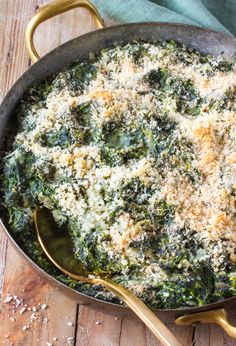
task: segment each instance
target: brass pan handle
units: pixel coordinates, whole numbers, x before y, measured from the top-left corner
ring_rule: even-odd
[[[34,37],[34,33],[39,24],[55,16],[68,11],[75,8],[80,7],[87,9],[93,18],[97,28],[104,28],[104,23],[97,10],[92,3],[88,0],[54,0],[54,1],[39,8],[39,9],[32,18],[28,24],[26,30],[25,35],[26,45],[29,56],[33,63],[40,59],[39,55],[35,47],[33,37]]]
[[[201,323],[214,323],[222,327],[227,334],[233,338],[236,338],[236,327],[232,326],[228,320],[227,313],[225,309],[215,309],[217,310],[208,311],[197,313],[190,314],[188,315],[182,316],[176,319],[175,322],[178,325],[185,326],[193,324],[198,322]]]

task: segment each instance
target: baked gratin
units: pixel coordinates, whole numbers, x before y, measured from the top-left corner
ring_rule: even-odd
[[[78,62],[39,86],[32,87],[18,107],[19,128],[12,147],[4,157],[3,178],[4,202],[15,237],[25,251],[44,269],[72,287],[102,299],[116,299],[109,293],[103,292],[99,286],[95,287],[78,283],[59,274],[43,255],[35,237],[33,226],[33,211],[38,204],[52,210],[56,222],[71,234],[74,243],[75,255],[88,270],[97,273],[109,273],[113,280],[131,290],[154,308],[176,308],[201,305],[236,295],[236,65],[235,58],[205,56],[172,42],[156,43],[134,42],[127,45],[104,50],[86,62]]]

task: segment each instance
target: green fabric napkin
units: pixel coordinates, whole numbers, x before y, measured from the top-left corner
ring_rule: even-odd
[[[230,34],[236,35],[236,0],[92,0],[92,2],[97,8],[103,18],[112,20],[118,23],[144,22],[147,21],[171,22],[195,25]]]

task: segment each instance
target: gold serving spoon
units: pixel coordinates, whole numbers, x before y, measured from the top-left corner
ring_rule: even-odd
[[[159,340],[161,341],[163,345],[174,346],[181,346],[181,344],[163,323],[142,301],[127,289],[109,280],[91,275],[93,273],[88,273],[81,263],[75,258],[73,250],[73,243],[69,233],[59,228],[55,222],[51,211],[45,208],[36,207],[34,214],[34,221],[39,241],[43,250],[52,263],[62,272],[72,278],[90,284],[99,284],[116,295],[122,301],[140,318]]]

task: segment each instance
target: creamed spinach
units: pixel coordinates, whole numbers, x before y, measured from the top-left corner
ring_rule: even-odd
[[[46,259],[36,240],[32,217],[35,206],[41,205],[51,209],[56,221],[73,239],[75,255],[89,271],[99,274],[106,273],[115,281],[128,288],[154,308],[177,308],[202,305],[236,294],[236,102],[235,98],[236,82],[236,64],[234,58],[204,56],[174,42],[154,43],[134,42],[126,45],[104,50],[87,61],[75,63],[46,82],[29,90],[17,109],[19,124],[18,131],[13,144],[4,157],[2,173],[3,203],[7,210],[14,237],[26,252],[44,269],[68,285],[85,293],[104,300],[116,300],[113,296],[99,287],[78,283],[60,274]]]

